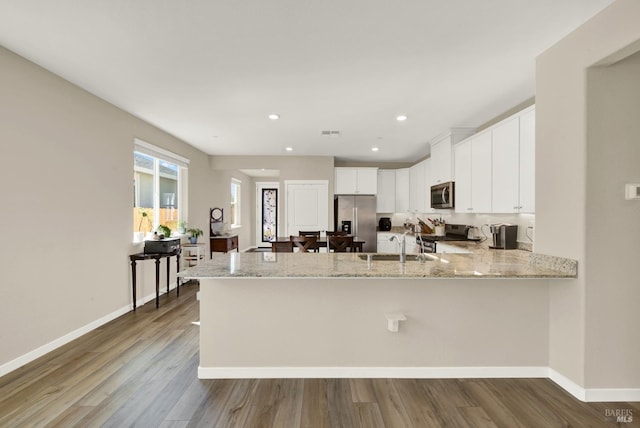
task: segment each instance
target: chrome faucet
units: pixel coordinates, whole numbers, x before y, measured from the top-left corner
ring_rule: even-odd
[[[424,251],[424,243],[422,238],[420,234],[416,234],[416,239],[420,241],[420,247],[419,254],[417,257],[418,261],[419,259],[421,263],[425,263],[427,257]]]
[[[405,263],[406,261],[406,232],[402,235],[402,239],[401,241],[399,237],[398,239],[398,235],[394,235],[388,240],[392,241],[395,239],[400,245],[401,249],[400,256],[400,263]]]

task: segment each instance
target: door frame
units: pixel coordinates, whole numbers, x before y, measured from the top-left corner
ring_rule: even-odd
[[[315,185],[322,185],[326,188],[328,210],[325,214],[327,219],[327,228],[329,227],[330,221],[330,215],[329,210],[331,210],[333,205],[329,199],[332,196],[329,192],[329,180],[284,180],[284,193],[285,197],[284,204],[284,225],[285,237],[293,234],[297,234],[297,230],[293,233],[289,230],[289,221],[288,217],[289,205],[289,197],[288,199],[290,185],[302,185],[306,184]]]
[[[277,212],[276,219],[278,235],[279,233],[281,236],[281,220],[282,216],[281,212],[282,202],[282,194],[280,191],[280,181],[260,181],[255,183],[256,187],[255,222],[255,245],[259,248],[263,247],[264,248],[271,247],[271,244],[266,242],[262,242],[262,189],[277,189],[278,193],[277,198],[277,206],[276,210]]]

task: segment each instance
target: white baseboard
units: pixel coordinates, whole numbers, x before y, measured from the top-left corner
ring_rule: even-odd
[[[210,367],[198,367],[198,378],[203,379],[271,378],[414,378],[418,379],[435,378],[546,378],[549,370],[545,367],[226,367],[222,368]]]
[[[5,375],[25,365],[50,352],[103,325],[119,317],[132,310],[132,303],[102,317],[63,336],[33,350],[0,366],[0,377]],[[137,307],[141,306],[150,301],[155,300],[155,291],[137,300]],[[166,285],[160,289],[160,295],[166,294]],[[170,283],[170,291],[176,288],[176,282]]]
[[[111,321],[128,312],[133,308],[130,304],[102,317],[63,336],[33,350],[19,357],[0,366],[0,376],[3,376],[66,344],[91,331]],[[155,299],[155,292],[153,296]]]
[[[549,378],[565,390],[578,399],[584,402],[635,402],[640,401],[640,388],[584,388],[565,376],[559,373],[553,369],[549,368]]]

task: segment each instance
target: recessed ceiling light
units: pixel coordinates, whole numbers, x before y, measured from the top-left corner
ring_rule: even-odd
[[[376,152],[380,151],[379,150],[379,148],[377,147],[373,147],[372,146],[371,151]]]
[[[397,121],[406,121],[408,117],[405,115],[399,115],[396,117]]]
[[[273,114],[269,114],[268,118],[272,120],[277,120],[281,117],[280,116],[279,114],[271,113]]]
[[[290,152],[294,150],[293,149],[292,147],[286,147],[285,150]]]

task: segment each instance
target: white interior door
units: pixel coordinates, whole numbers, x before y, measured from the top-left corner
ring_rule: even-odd
[[[328,207],[328,180],[316,181],[295,181],[285,181],[286,205],[286,236],[293,235],[297,235],[300,230],[309,231],[317,230],[326,231],[328,227],[329,214]]]

